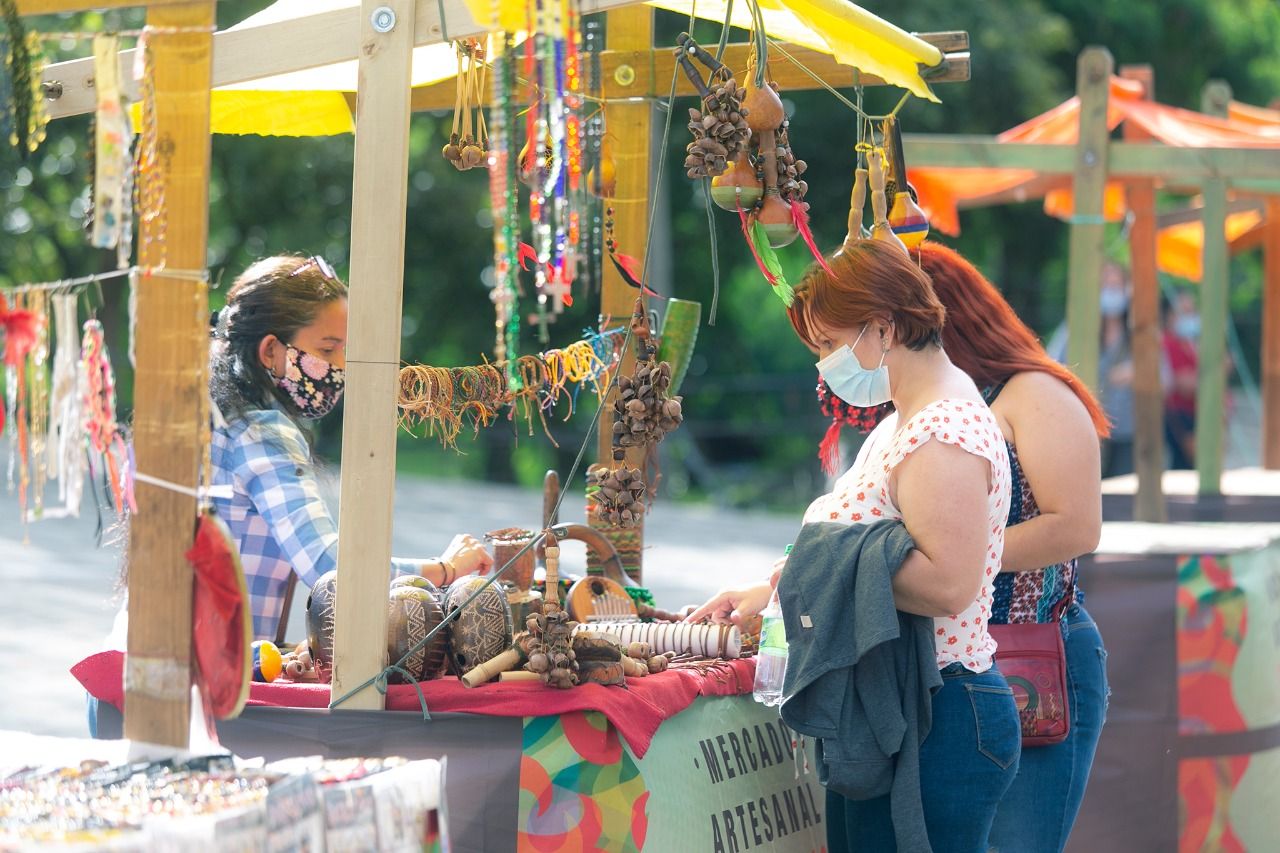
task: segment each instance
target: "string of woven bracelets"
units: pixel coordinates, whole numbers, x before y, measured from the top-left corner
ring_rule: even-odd
[[[569,402],[563,420],[571,418],[579,391],[586,386],[600,399],[608,387],[609,370],[617,363],[620,333],[592,334],[561,349],[519,357],[509,372],[507,361],[451,368],[409,364],[400,369],[398,402],[403,428],[425,427],[428,434],[439,438],[444,447],[454,447],[464,425],[476,431],[493,423],[505,407],[510,407],[510,417],[524,417],[532,434],[534,415],[538,417],[547,436],[555,444],[547,426],[546,415],[564,400]]]

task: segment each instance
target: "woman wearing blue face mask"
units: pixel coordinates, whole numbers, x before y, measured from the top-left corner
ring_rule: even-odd
[[[255,638],[274,639],[293,574],[311,587],[322,574],[337,567],[337,530],[318,487],[304,425],[330,413],[344,391],[347,312],[347,289],[323,258],[280,255],[256,262],[235,281],[214,326],[211,362],[211,393],[224,421],[214,428],[212,443],[213,481],[231,496],[214,498],[215,507],[238,543],[251,601]],[[432,560],[395,560],[395,570],[423,575],[440,585],[459,575],[486,569],[492,562],[482,545],[470,536],[457,536],[443,556]]]
[[[943,685],[931,698],[931,725],[920,747],[918,788],[928,846],[937,853],[985,853],[997,806],[1016,775],[1021,746],[1020,726],[1011,690],[992,662],[995,644],[987,629],[992,610],[994,580],[1000,570],[1011,491],[1009,462],[999,426],[971,378],[952,363],[940,345],[945,312],[924,272],[900,250],[882,242],[866,240],[849,245],[829,260],[830,271],[813,269],[800,284],[789,316],[800,339],[819,355],[818,369],[831,391],[852,406],[867,407],[891,401],[900,416],[895,432],[873,452],[865,455],[806,510],[805,524],[869,525],[883,519],[901,520],[914,545],[900,565],[891,567],[893,607],[902,612],[930,618],[925,635],[933,635],[928,664],[936,664]],[[832,850],[893,850],[909,827],[896,825],[897,793],[855,801],[829,789],[827,796],[828,847]],[[720,593],[688,618],[739,622],[761,611],[770,598],[770,582]],[[861,606],[853,600],[839,604],[853,614]]]

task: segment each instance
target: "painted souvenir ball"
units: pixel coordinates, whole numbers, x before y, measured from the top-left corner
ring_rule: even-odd
[[[423,638],[443,621],[444,611],[433,593],[434,587],[425,579],[417,578],[425,583],[426,587],[409,583],[393,584],[389,590],[387,635],[388,641],[388,664],[394,664],[409,655],[401,667],[417,680],[428,680],[439,677],[444,669],[448,644],[449,630],[441,630],[424,645],[420,645]],[[407,680],[403,674],[394,671],[387,680],[392,683],[402,683]]]
[[[332,676],[334,632],[336,612],[336,587],[337,575],[336,571],[330,571],[321,576],[311,591],[306,608],[308,642],[317,678],[322,683],[330,683]]]
[[[253,680],[259,682],[272,682],[281,674],[283,667],[282,655],[274,643],[267,641],[256,641],[252,645]]]
[[[450,664],[456,674],[460,675],[510,648],[513,638],[512,616],[505,592],[498,585],[490,585],[465,607],[452,624],[449,642]],[[451,613],[469,599],[486,583],[486,579],[476,575],[468,575],[457,580],[448,588],[445,600],[445,613]]]

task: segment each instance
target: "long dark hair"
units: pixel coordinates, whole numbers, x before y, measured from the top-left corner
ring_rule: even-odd
[[[323,260],[292,255],[277,255],[256,262],[238,277],[228,292],[226,305],[218,312],[213,332],[210,387],[214,401],[227,419],[242,417],[249,411],[277,405],[294,420],[301,415],[290,397],[278,387],[269,371],[261,364],[258,354],[261,341],[270,334],[289,345],[299,330],[311,324],[324,306],[348,295],[347,287],[333,275]]]

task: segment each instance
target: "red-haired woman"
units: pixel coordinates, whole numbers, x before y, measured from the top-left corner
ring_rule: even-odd
[[[1017,316],[996,288],[968,261],[946,246],[925,242],[917,258],[948,314],[942,343],[949,358],[981,387],[1007,443],[1013,486],[1001,573],[995,581],[992,624],[1060,621],[1066,652],[1071,723],[1070,735],[1060,744],[1024,749],[1015,781],[1000,805],[990,836],[993,851],[1062,851],[1080,807],[1107,707],[1106,651],[1098,628],[1082,605],[1077,585],[1077,557],[1096,548],[1101,524],[1099,437],[1108,435],[1108,422],[1099,403],[1075,375],[1048,356],[1037,337]],[[894,431],[897,419],[890,414],[863,445],[869,453]]]
[[[899,428],[809,507],[797,546],[779,584],[788,625],[838,635],[843,627],[787,613],[787,587],[810,575],[810,565],[797,560],[806,531],[822,524],[873,525],[880,519],[899,519],[915,545],[891,571],[892,607],[927,619],[924,629],[928,664],[936,663],[942,684],[931,700],[931,725],[919,751],[919,796],[923,806],[923,827],[898,819],[903,800],[887,795],[861,800],[847,799],[829,788],[826,800],[829,849],[892,850],[907,835],[941,853],[987,853],[989,830],[998,805],[1016,774],[1021,737],[1012,691],[992,663],[995,644],[987,630],[1010,500],[1009,465],[998,425],[972,379],[951,362],[941,345],[945,312],[925,275],[906,254],[881,242],[864,240],[847,247],[804,277],[788,315],[799,337],[822,358],[817,367],[832,390],[851,405],[872,406],[892,400],[901,417]],[[723,591],[688,618],[740,621],[762,610],[772,592],[768,582],[744,589]],[[824,756],[840,755],[850,744],[824,736]],[[798,643],[813,642],[802,629],[791,638],[793,671]],[[841,621],[855,620],[861,604],[849,599]],[[826,594],[835,594],[841,576],[832,574]],[[791,694],[781,706],[785,720],[795,696]],[[859,557],[857,584],[861,590],[863,565]],[[834,719],[843,721],[841,708],[834,708]]]

